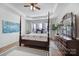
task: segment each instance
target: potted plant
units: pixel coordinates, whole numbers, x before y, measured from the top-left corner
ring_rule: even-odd
[[[59,34],[58,35],[58,30],[62,25],[63,27],[63,24],[59,24],[55,25],[57,24],[52,24],[52,28],[53,32],[55,32],[58,36]]]
[[[52,24],[52,30],[55,31],[58,29],[59,25]]]

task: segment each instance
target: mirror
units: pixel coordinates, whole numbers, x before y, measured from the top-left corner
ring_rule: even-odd
[[[72,13],[67,13],[62,19],[61,24],[63,25],[60,26],[58,32],[59,30],[59,35],[61,35],[69,37],[73,39],[76,39],[76,15],[75,15]]]

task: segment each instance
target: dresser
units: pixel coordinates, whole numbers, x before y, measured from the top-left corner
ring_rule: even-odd
[[[70,56],[74,55],[73,56],[77,55],[75,56],[79,56],[79,40],[72,40],[72,39],[65,36],[61,36],[57,35],[55,37],[55,43],[57,46],[59,50],[62,54],[63,55]]]

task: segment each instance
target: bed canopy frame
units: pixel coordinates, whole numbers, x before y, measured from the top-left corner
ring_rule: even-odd
[[[38,46],[42,48],[43,46],[44,50],[48,50],[49,52],[49,27],[50,17],[50,13],[48,11],[48,17],[47,15],[48,19],[48,30],[47,28],[48,32],[47,37],[47,42],[35,41],[30,40],[26,40],[22,39],[21,33],[22,35],[21,30],[21,15],[20,18],[20,26],[19,39],[19,46],[21,46],[21,44],[27,45],[30,46],[30,45],[33,46]]]

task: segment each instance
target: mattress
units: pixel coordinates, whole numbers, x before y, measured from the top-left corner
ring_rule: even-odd
[[[29,40],[42,41],[48,42],[46,41],[48,41],[47,36],[47,34],[37,34],[33,33],[35,34],[32,33],[30,34],[26,34],[22,36],[22,39]]]

